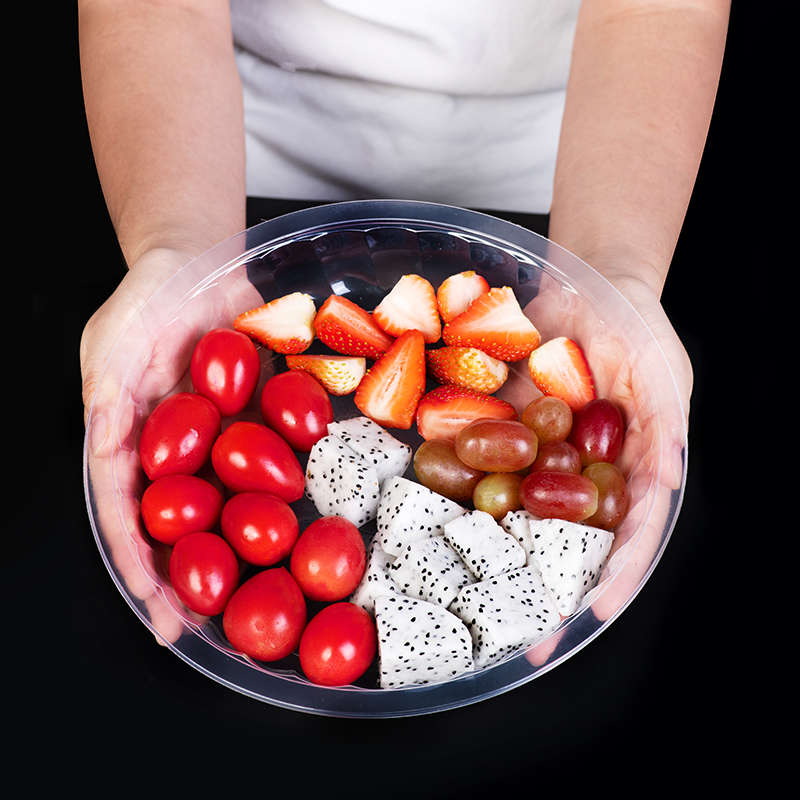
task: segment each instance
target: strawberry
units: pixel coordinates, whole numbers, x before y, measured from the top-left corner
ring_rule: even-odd
[[[445,323],[449,322],[468,308],[471,303],[481,295],[489,291],[489,286],[487,281],[472,269],[452,275],[444,280],[437,291],[437,303],[440,316]]]
[[[508,367],[506,363],[494,358],[475,348],[446,346],[442,348],[428,351],[426,355],[428,371],[434,379],[443,384],[454,384],[486,393],[492,393],[498,390],[508,377]]]
[[[276,299],[266,304],[240,314],[234,321],[234,327],[275,352],[284,354],[304,352],[314,340],[315,333],[313,325],[316,309],[313,299],[309,294],[295,292]]]
[[[436,342],[441,338],[441,327],[435,291],[429,281],[417,274],[406,274],[400,278],[392,289],[373,311],[373,318],[382,329],[395,338],[411,328],[419,330],[428,344]]]
[[[534,384],[544,394],[560,397],[575,411],[579,410],[596,396],[591,372],[585,355],[580,347],[572,340],[566,337],[557,337],[546,342],[534,350],[529,357],[529,370]]]
[[[355,390],[366,372],[366,361],[365,357],[298,354],[286,356],[286,364],[290,370],[298,369],[307,371],[316,378],[329,394],[340,396],[349,394]]]
[[[416,330],[409,330],[397,338],[388,350],[367,372],[355,392],[354,401],[358,409],[375,422],[386,427],[409,429],[413,422],[417,405],[425,387],[425,344],[423,334]]]
[[[394,339],[380,328],[369,313],[348,299],[337,295],[331,295],[322,305],[314,320],[314,328],[319,339],[334,350],[344,355],[364,357],[376,360],[390,348]]]
[[[424,439],[443,439],[454,441],[457,433],[464,427],[473,421],[481,418],[518,420],[518,415],[514,407],[510,403],[494,396],[463,387],[452,385],[444,385],[433,390],[422,397],[417,407],[416,420],[418,431]]]
[[[474,300],[468,308],[444,326],[443,335],[446,345],[475,347],[500,360],[513,362],[526,358],[540,342],[541,337],[534,325],[524,314],[511,287],[498,287],[491,289]]]

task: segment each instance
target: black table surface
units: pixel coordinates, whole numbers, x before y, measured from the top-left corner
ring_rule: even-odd
[[[124,270],[98,185],[86,137],[72,167],[83,198],[75,205],[42,201],[41,218],[61,219],[59,249],[45,253],[43,277],[34,289],[34,388],[33,409],[24,414],[36,430],[30,505],[9,518],[13,603],[7,616],[6,643],[26,664],[20,693],[27,719],[85,764],[87,758],[116,764],[118,779],[140,780],[145,787],[152,767],[169,762],[173,781],[188,773],[226,774],[231,787],[255,771],[265,791],[285,772],[292,792],[332,782],[377,797],[376,788],[404,786],[422,797],[452,797],[460,789],[490,786],[505,774],[525,777],[532,793],[548,775],[566,786],[628,782],[630,765],[653,770],[652,780],[668,782],[698,765],[709,775],[709,744],[747,734],[740,717],[741,706],[753,703],[740,676],[743,642],[725,600],[730,593],[730,546],[731,482],[721,479],[721,454],[730,453],[731,431],[720,417],[719,393],[729,385],[737,357],[724,333],[741,287],[731,273],[722,283],[709,278],[737,257],[730,233],[738,210],[728,148],[736,71],[725,72],[706,154],[662,302],[695,362],[695,388],[691,412],[688,480],[682,512],[661,562],[633,604],[597,639],[554,670],[516,690],[463,708],[413,718],[380,720],[333,719],[281,709],[241,695],[202,675],[154,640],[117,591],[99,555],[86,512],[82,481],[83,425],[78,351],[81,331],[90,315],[113,292]],[[277,201],[257,208],[278,214],[296,204]]]

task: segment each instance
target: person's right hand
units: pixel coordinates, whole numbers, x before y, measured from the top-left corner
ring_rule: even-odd
[[[164,325],[173,306],[191,290],[197,281],[198,269],[180,270],[190,260],[184,254],[169,250],[148,251],[131,268],[107,302],[91,317],[83,333],[80,352],[87,433],[88,474],[98,530],[113,568],[132,597],[137,599],[160,640],[173,643],[185,628],[178,612],[187,615],[169,589],[162,588],[164,568],[144,529],[138,509],[145,482],[137,450],[138,435],[149,411],[163,398],[178,391],[190,389],[189,370],[192,349],[200,336],[212,327],[230,325],[238,310],[260,303],[260,296],[239,269],[236,276],[220,279],[221,286],[195,296],[168,325]]]

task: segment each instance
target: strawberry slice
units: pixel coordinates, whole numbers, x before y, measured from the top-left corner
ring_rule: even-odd
[[[367,372],[355,392],[354,401],[361,412],[384,427],[407,429],[413,424],[416,408],[425,387],[425,344],[423,334],[416,330],[409,330],[397,338],[389,349]]]
[[[444,385],[433,390],[422,397],[417,407],[416,420],[418,431],[425,440],[442,439],[454,441],[457,433],[464,427],[475,420],[483,418],[496,419],[518,419],[518,415],[513,405],[499,398],[467,388],[453,385]]]
[[[513,362],[526,358],[541,341],[540,334],[533,324],[524,314],[512,289],[508,287],[496,287],[481,295],[471,303],[468,309],[444,325],[443,336],[447,345],[475,347],[502,361]]]
[[[534,350],[529,357],[529,370],[534,384],[544,394],[560,397],[575,411],[579,410],[596,396],[593,379],[589,365],[584,353],[577,343],[566,337],[557,337],[546,342]]]
[[[391,346],[395,340],[380,328],[369,313],[348,299],[337,295],[331,295],[322,305],[314,320],[314,328],[319,339],[334,350],[344,355],[364,357],[374,360],[380,358]]]
[[[286,356],[286,364],[290,370],[305,370],[314,376],[326,390],[330,394],[337,396],[347,395],[355,391],[366,372],[366,361],[365,357],[298,354]]]
[[[442,348],[428,351],[426,355],[428,370],[431,376],[440,383],[462,386],[486,393],[493,393],[499,389],[508,377],[508,367],[506,363],[490,356],[476,348],[447,346]]]
[[[276,299],[266,304],[240,314],[234,321],[234,327],[275,352],[283,354],[304,352],[314,340],[315,333],[313,325],[316,309],[313,298],[308,294],[295,292]]]
[[[437,291],[437,304],[441,318],[446,324],[468,308],[471,303],[481,295],[489,291],[489,284],[484,278],[473,270],[469,270],[452,275],[444,280]]]
[[[435,291],[429,281],[417,274],[406,274],[401,277],[392,289],[373,311],[373,318],[382,329],[395,338],[411,328],[419,330],[428,344],[436,342],[441,338],[441,327]]]

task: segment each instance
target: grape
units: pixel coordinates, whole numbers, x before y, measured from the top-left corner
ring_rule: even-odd
[[[625,479],[620,470],[612,464],[605,462],[597,462],[586,467],[582,474],[590,479],[598,488],[598,504],[596,512],[590,517],[585,520],[586,524],[609,530],[617,526],[623,519],[627,510],[628,499]]]
[[[597,486],[587,477],[581,474],[551,471],[530,472],[520,485],[520,500],[525,510],[539,518],[555,518],[575,522],[580,522],[592,516],[597,511],[599,494]]]
[[[531,402],[523,411],[519,420],[536,434],[540,445],[556,441],[563,441],[569,435],[573,422],[572,410],[566,402],[560,398],[553,396],[542,396]]]
[[[622,445],[624,433],[624,423],[619,409],[609,400],[599,398],[592,401],[574,415],[573,427],[567,440],[576,447],[580,455],[583,466],[598,462],[614,462],[619,454]]]
[[[422,443],[417,450],[413,462],[414,470],[418,480],[426,487],[458,503],[465,503],[472,499],[473,492],[478,482],[485,476],[486,472],[466,465],[457,456],[454,443],[443,439],[432,439]]]
[[[517,473],[491,473],[480,480],[476,486],[472,498],[475,509],[488,513],[499,521],[510,511],[520,510],[522,506],[519,497],[519,489],[524,477]]]
[[[463,462],[471,467],[489,472],[515,472],[529,467],[536,457],[538,442],[536,436],[528,427],[517,421],[512,420],[478,419],[460,430],[455,439],[456,454]]]
[[[555,471],[580,473],[582,469],[581,457],[576,448],[566,441],[553,441],[540,446],[538,450],[536,458],[531,466],[531,472],[538,471]]]

